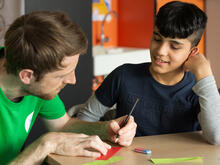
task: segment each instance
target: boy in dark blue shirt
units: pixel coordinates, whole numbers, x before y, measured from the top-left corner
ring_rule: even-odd
[[[126,64],[119,67],[109,74],[102,84],[88,101],[83,109],[78,113],[78,117],[83,120],[94,121],[99,120],[102,115],[111,107],[116,103],[116,116],[119,117],[127,114],[138,97],[139,101],[133,113],[132,114],[137,124],[137,129],[136,136],[141,136],[192,131],[198,130],[202,128],[203,133],[208,141],[215,144],[220,142],[220,126],[219,122],[220,112],[220,98],[212,72],[210,65],[206,58],[199,53],[197,46],[206,27],[207,17],[203,11],[193,4],[175,1],[166,4],[160,8],[155,20],[155,24],[152,38],[150,46],[151,63],[135,64]],[[118,144],[123,139],[123,135],[119,137]],[[123,128],[117,133],[123,132]]]

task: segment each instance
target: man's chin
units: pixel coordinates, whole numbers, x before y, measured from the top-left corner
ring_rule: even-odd
[[[41,96],[36,96],[44,100],[50,100],[55,98],[57,96],[55,95],[39,95]]]

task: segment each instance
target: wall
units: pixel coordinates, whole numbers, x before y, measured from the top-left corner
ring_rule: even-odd
[[[104,32],[105,36],[109,38],[110,39],[109,41],[104,43],[104,46],[117,46],[118,44],[118,15],[116,19],[113,15],[114,14],[111,14],[107,17],[110,18],[111,16],[111,20],[105,21],[104,26]],[[92,45],[100,45],[101,26],[102,21],[94,21],[93,19],[92,24]],[[118,0],[111,0],[111,10],[116,11],[114,12],[118,13]],[[103,3],[103,0],[102,1]]]
[[[220,15],[220,1],[218,0],[206,0],[206,9],[208,17],[207,31],[206,34],[207,34],[206,41],[206,52],[207,56],[210,61],[212,68],[217,84],[218,88],[220,88],[220,64],[219,66],[220,60],[219,48],[220,40],[220,31],[219,33],[220,27],[220,23],[219,19]]]
[[[106,21],[104,25],[104,31],[105,35],[109,37],[110,41],[105,43],[104,46],[119,46],[132,47],[145,48],[149,48],[149,44],[152,36],[153,25],[154,5],[154,0],[147,1],[145,0],[136,0],[138,1],[130,0],[111,0],[112,6],[112,10],[117,11],[118,16],[116,20],[113,16],[110,22]],[[92,28],[92,41],[93,45],[100,45],[100,33],[101,21],[93,21]]]
[[[12,22],[18,17],[23,14],[24,14],[24,0],[15,0],[17,1],[11,0],[1,0],[0,3],[0,45],[4,45],[4,35],[7,29]]]
[[[143,48],[149,48],[150,41],[152,36],[153,29],[154,15],[154,0],[135,0],[137,1],[131,0],[119,0],[118,3],[119,3],[118,7],[119,11],[118,26],[118,45],[121,46],[125,46]]]

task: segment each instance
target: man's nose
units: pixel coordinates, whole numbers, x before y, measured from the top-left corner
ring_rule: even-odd
[[[73,73],[69,75],[64,79],[64,83],[66,84],[70,84],[74,85],[76,82],[76,80],[75,73]]]

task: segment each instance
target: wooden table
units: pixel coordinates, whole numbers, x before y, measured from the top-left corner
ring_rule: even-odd
[[[153,165],[153,163],[148,159],[153,158],[171,158],[186,157],[190,157],[199,156],[203,158],[203,163],[191,163],[187,162],[181,163],[172,163],[172,165],[193,165],[191,164],[198,165],[202,164],[207,165],[220,165],[220,146],[216,145],[212,145],[207,143],[201,134],[201,132],[190,132],[186,133],[170,134],[161,135],[140,137],[134,138],[133,144],[128,147],[124,147],[118,152],[113,156],[119,156],[125,159],[111,164],[118,165]],[[96,159],[84,157],[71,157],[61,156],[50,154],[47,159],[47,162],[52,165],[79,165],[90,162]],[[151,150],[152,152],[151,156],[134,152],[133,149],[136,147],[143,147]]]

